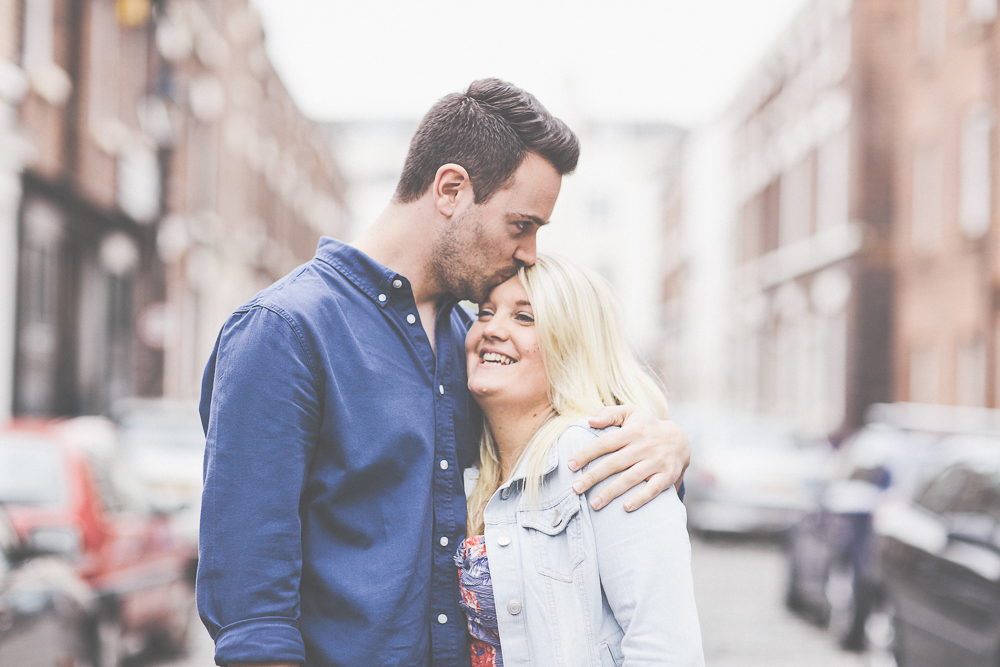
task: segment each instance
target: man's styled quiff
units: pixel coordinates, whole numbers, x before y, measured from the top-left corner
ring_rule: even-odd
[[[465,93],[453,93],[439,100],[423,118],[412,140],[395,195],[396,202],[407,203],[419,199],[432,184],[439,168],[444,164],[453,163],[464,167],[469,175],[477,204],[483,204],[510,182],[527,153],[536,153],[550,163],[561,176],[570,173],[576,168],[579,155],[579,142],[574,133],[560,120],[552,116],[533,95],[505,81],[492,78],[474,81]]]

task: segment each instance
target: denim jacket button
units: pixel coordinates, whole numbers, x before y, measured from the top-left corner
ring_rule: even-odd
[[[504,488],[501,492],[500,496],[502,500],[506,500],[509,498],[510,492],[509,486],[508,488]]]
[[[502,534],[497,539],[497,543],[502,547],[508,546],[511,541],[510,535]]]
[[[516,615],[520,613],[522,609],[521,603],[517,600],[512,600],[508,603],[507,608],[508,612],[512,615]]]
[[[551,525],[554,527],[558,526],[561,518],[560,514],[561,513],[557,510],[556,509],[553,517],[551,521]]]

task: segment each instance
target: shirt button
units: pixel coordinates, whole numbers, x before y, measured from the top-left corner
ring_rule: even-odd
[[[513,615],[516,615],[520,613],[522,609],[521,603],[517,600],[512,600],[508,603],[507,608],[508,612]]]
[[[406,317],[407,322],[412,325],[416,322],[416,317],[412,314],[408,314]]]
[[[439,385],[439,393],[442,395],[444,395],[445,391],[445,389],[443,385]]]
[[[501,492],[500,496],[502,500],[506,500],[509,498],[510,492],[509,488],[504,488]]]
[[[438,615],[437,620],[439,624],[446,624],[448,619],[446,615],[445,614],[442,614]]]
[[[400,279],[397,279],[393,280],[392,285],[394,288],[398,289],[402,287],[402,282]]]
[[[441,469],[443,470],[447,470],[449,466],[449,464],[447,460],[446,459],[442,459],[439,464]]]
[[[386,295],[384,294],[379,294],[378,296],[378,300],[381,302],[385,302],[387,299]]]
[[[449,541],[448,537],[444,536],[442,536],[439,541],[440,545],[443,547],[447,547],[449,543]]]
[[[511,540],[510,536],[506,534],[502,534],[497,539],[497,543],[502,547],[508,546],[510,544]]]

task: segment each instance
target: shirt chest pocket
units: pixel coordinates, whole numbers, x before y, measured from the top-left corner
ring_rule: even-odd
[[[574,571],[583,562],[584,552],[580,498],[569,489],[566,494],[552,502],[537,509],[529,509],[519,510],[517,514],[518,525],[526,531],[536,571],[541,575],[563,582],[572,582]]]

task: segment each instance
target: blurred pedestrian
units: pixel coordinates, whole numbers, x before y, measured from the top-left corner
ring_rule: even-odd
[[[197,597],[201,616],[214,639],[218,664],[401,665],[467,666],[470,660],[452,555],[464,536],[466,513],[462,472],[475,464],[481,417],[466,388],[464,340],[471,320],[457,300],[483,301],[493,288],[535,261],[535,234],[549,219],[563,176],[576,168],[578,138],[529,94],[503,81],[488,79],[473,83],[465,93],[446,96],[430,109],[415,133],[395,196],[373,225],[351,245],[323,237],[314,259],[255,296],[225,322],[204,374],[201,410],[207,437]],[[621,406],[599,412],[592,424],[625,423],[620,431],[590,443],[575,455],[574,470],[609,451],[618,450],[582,475],[582,490],[616,472],[625,471],[591,499],[599,508],[644,479],[648,483],[625,502],[635,509],[674,484],[687,462],[690,449],[680,428],[647,412]]]
[[[512,665],[667,665],[697,667],[705,665],[694,595],[685,509],[673,489],[661,494],[636,513],[627,513],[619,504],[597,513],[571,489],[582,473],[570,471],[564,463],[602,432],[589,426],[586,418],[604,405],[632,403],[664,417],[668,409],[662,390],[628,350],[609,286],[601,279],[564,260],[539,255],[537,261],[491,291],[466,339],[469,389],[485,416],[480,445],[480,476],[468,504],[468,536],[457,553],[463,607],[468,615],[473,667]]]

